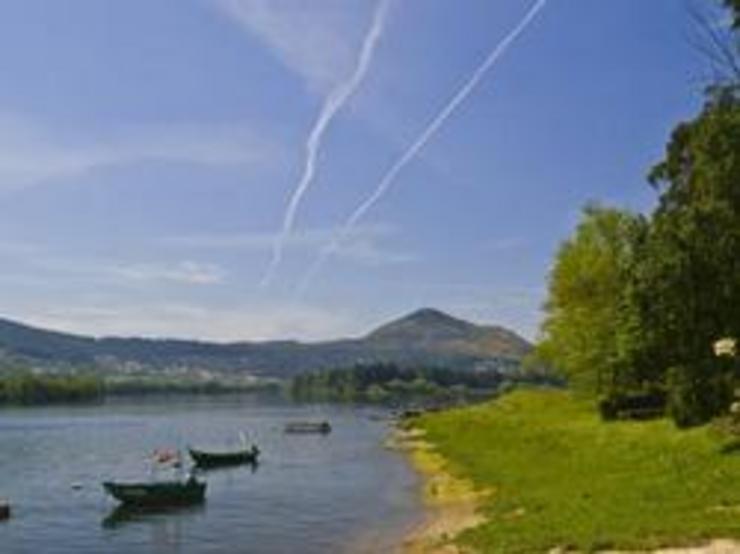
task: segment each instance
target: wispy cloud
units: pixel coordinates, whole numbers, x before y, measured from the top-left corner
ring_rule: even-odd
[[[322,93],[330,89],[349,72],[354,64],[355,54],[361,33],[363,12],[357,4],[351,4],[346,0],[323,0],[319,2],[298,2],[294,0],[214,0],[215,5],[224,13],[249,33],[263,43],[284,66],[301,77],[308,89],[315,93]]]
[[[100,268],[104,272],[119,277],[124,280],[142,282],[171,282],[190,285],[212,285],[221,284],[225,281],[226,272],[219,266],[215,264],[184,261],[173,264],[123,264]]]
[[[274,163],[280,156],[280,149],[264,137],[243,126],[233,125],[141,125],[115,131],[102,140],[81,140],[67,136],[29,117],[0,112],[0,190],[27,186],[53,179],[78,176],[102,167],[120,166],[138,162],[157,161],[194,164],[219,167],[232,166],[262,168]]]
[[[72,281],[89,283],[91,287],[106,285],[126,286],[131,285],[147,285],[176,284],[192,286],[208,286],[224,284],[227,280],[228,272],[218,264],[190,260],[172,261],[133,262],[120,260],[71,257],[59,257],[39,249],[28,250],[17,254],[25,256],[24,266],[38,282],[49,285]]]
[[[307,138],[305,146],[305,157],[302,175],[290,197],[283,216],[282,226],[274,245],[272,257],[261,282],[264,287],[269,284],[282,258],[284,243],[293,231],[296,217],[303,198],[314,180],[318,156],[322,146],[323,138],[334,118],[357,90],[363,80],[372,60],[376,46],[382,34],[389,0],[379,0],[374,13],[373,19],[363,42],[355,67],[349,76],[343,80],[329,93]]]
[[[474,91],[482,80],[546,6],[548,0],[536,0],[518,24],[492,49],[484,60],[444,106],[434,117],[415,140],[390,167],[383,176],[375,188],[357,207],[348,217],[338,233],[327,244],[305,274],[298,286],[299,293],[304,292],[326,262],[340,246],[344,238],[389,191],[404,168],[417,157],[422,150]]]
[[[386,246],[397,234],[397,229],[393,226],[385,224],[376,224],[356,227],[343,243],[336,253],[339,258],[363,265],[377,266],[410,263],[418,260],[418,256],[412,253],[400,251]],[[271,251],[276,237],[275,233],[250,233],[248,234],[210,234],[167,237],[159,241],[165,245],[190,249],[198,249],[215,250],[220,249],[261,252]],[[337,230],[332,228],[302,230],[288,237],[284,245],[288,249],[315,253]]]
[[[17,306],[3,315],[35,325],[69,332],[102,336],[139,336],[188,338],[224,341],[284,339],[319,340],[355,334],[366,330],[360,321],[341,310],[307,305],[258,305],[254,304],[225,307],[183,302],[149,302],[145,304],[113,298],[96,297],[89,300],[78,299],[73,303],[57,303],[50,305],[35,303],[30,306]]]

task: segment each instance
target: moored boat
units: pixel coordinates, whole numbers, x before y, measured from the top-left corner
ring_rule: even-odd
[[[9,502],[2,499],[0,499],[0,521],[6,520],[10,518],[11,514],[11,508]]]
[[[331,432],[332,428],[328,421],[313,422],[311,421],[301,421],[297,422],[291,422],[286,424],[284,429],[286,433],[310,433],[327,434]]]
[[[137,482],[128,483],[104,482],[103,487],[108,493],[123,504],[142,507],[153,506],[169,506],[195,504],[205,501],[206,483],[199,481],[192,476],[185,481]]]
[[[200,468],[206,468],[221,467],[257,463],[260,450],[255,444],[249,448],[236,451],[225,451],[219,452],[198,450],[193,448],[188,448],[188,451],[196,466]]]

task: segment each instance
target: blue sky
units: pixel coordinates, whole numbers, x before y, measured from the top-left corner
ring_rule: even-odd
[[[295,290],[310,265],[343,222],[495,46],[533,6],[531,0],[390,0],[381,36],[362,81],[328,126],[318,155],[316,175],[301,204],[281,262],[268,286],[260,287],[290,194],[300,178],[306,139],[326,97],[351,74],[376,6],[371,0],[67,0],[5,0],[0,11],[0,314],[36,324],[84,333],[236,339],[295,338],[310,340],[358,334],[385,320],[421,306],[435,306],[467,319],[507,325],[531,338],[536,335],[552,254],[572,229],[585,202],[595,200],[647,211],[655,199],[643,176],[660,155],[672,127],[699,108],[707,65],[688,42],[691,25],[687,3],[681,0],[551,0],[464,103],[398,177],[389,193],[368,213],[301,295]]]

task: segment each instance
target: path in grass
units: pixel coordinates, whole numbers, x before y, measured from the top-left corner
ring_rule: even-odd
[[[720,454],[720,438],[708,427],[679,432],[669,421],[602,423],[588,404],[574,400],[569,393],[548,391],[520,391],[484,405],[422,416],[415,424],[448,461],[450,471],[472,481],[478,488],[495,491],[481,505],[487,522],[462,534],[458,541],[483,553],[544,552],[555,546],[584,550],[644,549],[691,544],[714,538],[740,538],[740,455]]]

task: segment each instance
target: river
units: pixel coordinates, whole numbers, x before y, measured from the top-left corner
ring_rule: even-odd
[[[0,550],[1,554],[193,553],[322,554],[354,552],[389,552],[402,534],[422,517],[417,478],[403,456],[381,446],[388,429],[378,409],[335,405],[303,405],[249,396],[117,398],[95,406],[62,406],[0,410],[0,496],[11,500],[13,517],[0,525]],[[104,494],[100,483],[105,480],[147,480],[172,474],[151,471],[150,454],[158,447],[184,448],[187,444],[216,448],[234,444],[240,431],[246,432],[262,448],[261,463],[254,472],[248,466],[206,473],[207,499],[202,507],[123,518],[115,517],[115,502]],[[298,419],[328,419],[334,427],[328,436],[283,434],[283,423]]]

